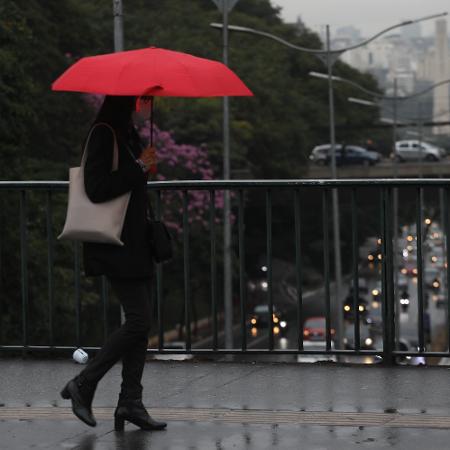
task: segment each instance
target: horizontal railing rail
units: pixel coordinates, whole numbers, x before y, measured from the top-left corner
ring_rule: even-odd
[[[446,261],[450,261],[450,247],[447,242],[450,235],[450,227],[448,202],[450,185],[450,179],[400,179],[242,180],[190,180],[149,182],[148,187],[155,199],[156,218],[164,218],[162,195],[165,191],[179,192],[181,204],[181,246],[183,254],[179,256],[183,262],[184,320],[184,348],[168,349],[164,340],[164,314],[163,283],[164,265],[156,265],[156,310],[158,330],[158,347],[149,349],[149,353],[185,354],[254,354],[309,355],[314,354],[337,355],[381,356],[386,362],[393,362],[398,356],[450,357],[450,351],[431,351],[426,349],[425,322],[425,287],[423,257],[424,188],[435,188],[441,190],[444,199],[442,212]],[[54,275],[56,243],[53,228],[53,192],[67,192],[68,181],[0,181],[0,194],[10,191],[19,191],[19,217],[18,232],[20,243],[21,331],[22,343],[1,342],[0,350],[72,350],[82,345],[81,312],[81,259],[79,245],[73,243],[74,295],[76,338],[72,345],[58,345],[54,339],[56,323],[54,315],[55,297]],[[358,210],[357,199],[358,191],[369,188],[376,189],[379,195],[381,253],[382,313],[382,349],[365,350],[360,346],[361,333],[359,303]],[[397,300],[399,293],[396,287],[396,271],[398,267],[396,242],[398,230],[394,230],[394,197],[398,188],[408,188],[414,192],[416,208],[415,224],[417,237],[417,299],[418,303],[417,330],[418,340],[417,351],[399,350],[396,332],[399,314]],[[275,348],[274,341],[273,244],[274,193],[292,191],[292,210],[294,225],[292,245],[295,250],[295,304],[294,310],[296,335],[295,348]],[[302,248],[303,211],[301,204],[301,197],[311,189],[320,190],[321,225],[323,233],[323,259],[325,335],[325,348],[311,351],[304,346],[304,289],[302,283],[304,267]],[[335,190],[350,192],[351,264],[349,276],[353,291],[353,309],[355,313],[353,324],[354,349],[342,349],[340,343],[333,349],[332,305],[333,298],[330,236],[331,192]],[[266,299],[269,311],[268,340],[267,348],[250,348],[248,336],[247,271],[245,255],[246,251],[246,193],[259,189],[264,195],[265,241],[267,284]],[[219,343],[219,313],[218,242],[221,238],[216,222],[218,211],[216,203],[217,192],[226,190],[233,191],[233,211],[236,216],[234,226],[237,243],[235,247],[238,262],[239,300],[237,327],[241,337],[239,348],[223,348]],[[191,331],[192,288],[191,251],[190,199],[188,194],[193,191],[208,191],[208,199],[204,207],[208,214],[206,221],[210,232],[202,235],[209,240],[211,346],[207,348],[196,348]],[[45,208],[49,320],[49,345],[38,345],[30,342],[29,289],[28,197],[30,192],[45,192]],[[108,289],[106,277],[102,277],[101,290],[103,337],[108,337]],[[446,288],[447,316],[446,331],[450,328],[450,311]],[[86,350],[96,350],[99,346],[83,345]],[[446,278],[450,279],[450,267],[446,263]],[[342,298],[337,298],[337,309],[341,310]]]

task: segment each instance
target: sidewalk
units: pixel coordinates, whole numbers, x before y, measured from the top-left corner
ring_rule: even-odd
[[[303,365],[293,364],[205,362],[176,362],[154,361],[147,363],[144,374],[144,402],[151,414],[169,422],[167,431],[151,433],[142,431],[127,422],[124,434],[114,432],[112,418],[120,384],[120,364],[116,365],[100,383],[94,401],[94,413],[98,421],[97,428],[89,428],[72,415],[69,402],[59,398],[59,392],[65,382],[82,368],[67,360],[0,359],[0,449],[130,449],[134,450],[147,449],[304,449],[311,450],[373,448],[417,449],[426,447],[434,449],[449,449],[450,432],[450,369],[443,367],[400,367],[389,369],[376,366]]]

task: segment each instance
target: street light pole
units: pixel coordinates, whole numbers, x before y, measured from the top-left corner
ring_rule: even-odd
[[[114,28],[114,51],[116,52],[123,51],[124,46],[123,31],[123,13],[122,0],[113,0],[113,6]]]
[[[399,276],[398,269],[398,227],[399,221],[398,214],[399,210],[398,205],[398,198],[399,192],[397,187],[394,187],[393,192],[393,236],[394,240],[393,245],[394,250],[393,255],[394,283],[394,313],[398,314],[398,319],[395,328],[395,337],[397,344],[400,339],[400,309],[401,311],[400,296],[398,290],[398,280]],[[396,155],[397,129],[398,111],[397,113],[398,89],[398,81],[396,76],[394,79],[393,118],[393,156],[394,154],[393,163],[394,178],[398,178],[398,163]]]
[[[342,274],[341,259],[340,236],[339,205],[338,191],[336,188],[332,190],[332,206],[333,228],[334,259],[335,263],[335,305],[337,313],[336,334],[337,348],[340,348],[343,340],[343,315],[341,309],[340,295],[342,292]],[[328,78],[329,110],[330,128],[331,174],[333,179],[337,179],[336,158],[335,116],[333,81],[332,71],[333,63],[331,53],[330,28],[327,24],[326,29],[327,66]]]
[[[224,282],[224,318],[225,348],[229,349],[233,348],[233,317],[232,288],[232,261],[231,257],[232,253],[231,248],[231,209],[230,192],[225,189],[224,194],[223,216],[224,230],[223,242],[224,244],[223,266]],[[230,179],[230,138],[229,115],[229,97],[223,97],[223,179],[226,180]],[[222,27],[223,63],[228,66],[229,29],[228,20],[229,14],[238,0],[213,0],[221,13],[223,22]]]

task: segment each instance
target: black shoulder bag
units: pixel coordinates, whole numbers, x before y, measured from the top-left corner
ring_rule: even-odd
[[[172,238],[165,224],[161,221],[156,219],[146,190],[147,208],[147,225],[150,242],[150,248],[154,262],[161,263],[171,260],[173,256],[172,243]],[[128,143],[126,146],[131,156],[135,161],[136,157],[130,149]],[[139,142],[139,137],[134,128],[133,129],[136,137]]]
[[[147,223],[150,240],[150,244],[153,260],[157,263],[162,263],[171,260],[173,256],[172,243],[172,239],[169,231],[164,223],[160,220],[156,220],[156,219],[147,194]]]

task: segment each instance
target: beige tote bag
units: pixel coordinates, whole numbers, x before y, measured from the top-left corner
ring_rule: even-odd
[[[84,168],[86,161],[88,144],[92,131],[99,123],[92,128],[87,138],[84,149],[80,167],[72,167],[69,171],[69,192],[67,214],[65,224],[62,232],[57,239],[77,240],[91,242],[115,244],[121,246],[125,245],[120,238],[131,193],[131,191],[124,194],[111,200],[99,203],[94,203],[90,201],[85,191],[84,182]],[[114,136],[114,150],[112,167],[112,171],[117,170],[119,157],[116,137],[113,128],[106,123],[102,123],[110,128]]]

